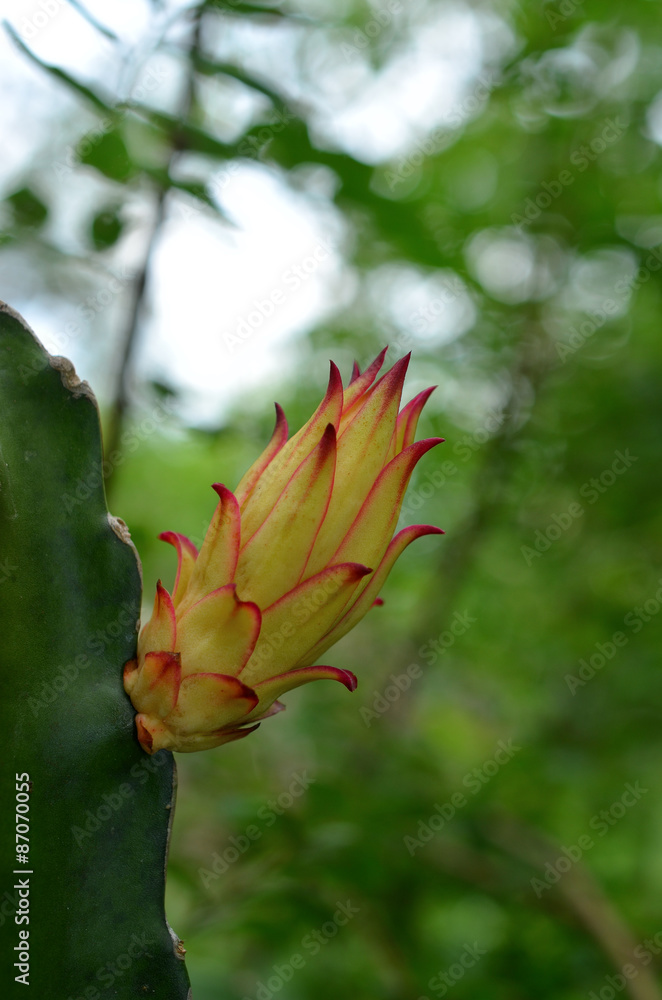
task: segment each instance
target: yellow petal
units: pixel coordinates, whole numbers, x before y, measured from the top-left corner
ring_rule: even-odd
[[[251,602],[242,602],[237,598],[235,585],[231,584],[210,593],[184,613],[178,622],[177,635],[177,650],[181,656],[182,677],[186,677],[194,673],[207,672],[237,675],[244,666],[253,651],[260,630],[261,618],[259,608]]]
[[[319,444],[301,464],[286,486],[268,517],[241,551],[236,574],[237,587],[243,599],[255,601],[261,607],[267,607],[299,583],[321,524],[326,513],[333,484],[336,458],[336,441],[334,425],[329,424]]]
[[[371,571],[364,566],[350,563],[330,567],[301,584],[263,612],[261,633],[253,653],[240,677],[251,686],[296,667],[308,652],[342,615],[361,579]]]

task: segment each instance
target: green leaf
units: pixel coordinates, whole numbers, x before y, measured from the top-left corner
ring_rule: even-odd
[[[112,41],[119,41],[118,36],[108,28],[100,23],[78,0],[66,0],[70,5],[97,30],[106,37]]]
[[[101,250],[105,249],[115,244],[121,235],[123,228],[123,224],[116,208],[110,208],[102,211],[96,215],[92,221],[91,230],[92,241],[96,249]]]
[[[41,60],[22,40],[20,36],[9,22],[3,20],[3,25],[13,42],[28,58],[55,78],[62,82],[70,89],[75,91],[93,104],[99,109],[110,113],[110,105],[92,90],[78,81],[65,71]]]
[[[124,107],[143,117],[168,135],[173,148],[180,151],[195,151],[225,160],[236,155],[236,145],[223,143],[204,130],[165,113],[156,111],[143,105],[132,103]]]
[[[110,179],[121,182],[125,181],[135,174],[136,168],[132,162],[123,139],[118,130],[111,130],[100,134],[94,133],[89,136],[84,136],[80,143],[77,151],[81,163],[91,166]]]
[[[15,221],[18,225],[38,227],[44,223],[48,215],[48,207],[30,187],[23,187],[5,199],[12,209]]]

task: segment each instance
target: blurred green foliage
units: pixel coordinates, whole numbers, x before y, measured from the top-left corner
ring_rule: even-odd
[[[243,3],[239,0],[192,7],[178,56],[188,79],[179,108],[100,94],[76,80],[77,99],[100,119],[98,142],[82,131],[73,170],[61,183],[75,185],[77,170],[92,169],[114,184],[90,215],[91,242],[101,254],[123,241],[122,200],[190,197],[222,222],[211,179],[220,165],[249,158],[315,200],[315,178],[333,178],[326,195],[347,226],[344,251],[356,281],[352,302],[291,347],[278,396],[295,428],[306,419],[323,391],[329,356],[348,373],[353,355],[364,364],[388,341],[394,358],[413,348],[410,390],[438,382],[418,435],[442,434],[448,442],[420,463],[402,521],[441,524],[447,537],[421,540],[399,561],[382,593],[386,602],[330,653],[330,663],[357,671],[357,693],[321,683],[288,695],[288,710],[245,742],[179,760],[180,793],[170,861],[168,917],[186,943],[195,1000],[352,997],[379,1000],[488,997],[492,1000],[576,1000],[589,996],[659,999],[662,943],[659,617],[662,606],[659,437],[662,420],[660,311],[662,50],[660,2],[428,3]],[[124,443],[112,473],[112,509],[127,521],[144,563],[147,603],[157,577],[173,582],[173,553],[155,540],[159,531],[173,529],[201,539],[215,504],[210,482],[235,484],[269,438],[272,398],[251,398],[218,429],[186,428],[173,413],[155,434],[144,422],[171,388],[143,385],[122,412]],[[373,163],[325,134],[316,108],[332,93],[346,94],[354,72],[367,89],[420,33],[438,32],[459,11],[480,27],[482,65],[444,125],[432,124],[400,155]],[[52,268],[54,247],[37,233],[49,213],[37,174],[5,199],[13,211],[4,246],[29,245],[35,261]],[[261,98],[253,117],[232,135],[214,128],[201,80],[228,81]],[[256,73],[267,38],[289,30],[297,42],[279,58],[292,59],[303,97],[290,101],[275,58]],[[213,40],[242,23],[237,59],[215,50]],[[206,164],[201,178],[177,168],[192,151]],[[74,86],[75,69],[46,67],[60,86]],[[333,915],[348,902],[358,911],[341,927]]]

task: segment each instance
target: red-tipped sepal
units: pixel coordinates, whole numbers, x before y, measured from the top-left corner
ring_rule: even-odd
[[[330,567],[299,585],[263,612],[262,627],[254,652],[241,674],[242,679],[252,686],[285,672],[298,663],[316,643],[319,637],[327,632],[343,614],[360,582],[372,570],[360,564],[347,563]]]
[[[357,595],[341,618],[336,623],[316,644],[309,652],[305,662],[312,663],[356,625],[373,606],[383,604],[382,599],[377,596],[397,559],[412,542],[423,536],[434,534],[444,534],[443,530],[435,526],[427,525],[413,525],[402,529],[391,541],[382,560],[372,575],[367,579],[364,589],[357,588]]]
[[[219,497],[219,501],[192,571],[186,592],[178,609],[179,613],[204,597],[211,592],[229,584],[234,580],[240,545],[241,527],[239,506],[233,493],[222,484],[216,482],[212,487]]]
[[[159,534],[158,538],[174,546],[177,552],[178,566],[172,597],[175,608],[181,601],[189,582],[198,554],[198,550],[188,537],[182,534],[171,531],[166,531]]]
[[[129,661],[124,668],[124,686],[126,691],[134,701],[139,704],[142,712],[163,719],[172,711],[177,701],[181,680],[180,654],[163,651],[150,651],[145,656],[139,668],[136,661]]]
[[[151,650],[164,650],[172,652],[175,648],[176,632],[176,617],[174,605],[170,595],[159,580],[157,584],[153,613],[149,621],[142,629],[138,641],[138,656],[140,661],[146,653]]]
[[[326,666],[310,666],[290,671],[256,684],[254,689],[259,698],[259,704],[256,712],[260,713],[259,718],[265,718],[270,712],[263,714],[264,710],[270,707],[283,694],[295,688],[316,680],[329,679],[340,682],[350,691],[354,691],[358,683],[356,676],[348,670]]]
[[[258,697],[255,691],[237,678],[232,676],[212,673],[199,673],[184,678],[181,683],[177,703],[172,711],[164,721],[173,733],[184,736],[198,734],[206,734],[241,723],[258,704]]]

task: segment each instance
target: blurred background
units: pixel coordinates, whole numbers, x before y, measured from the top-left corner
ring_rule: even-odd
[[[406,398],[435,383],[418,435],[446,438],[417,467],[400,523],[438,523],[447,535],[419,540],[399,561],[383,591],[384,602],[334,649],[330,662],[358,673],[356,693],[325,682],[290,693],[286,712],[245,742],[179,759],[180,791],[171,852],[167,906],[170,922],[185,941],[195,1000],[478,998],[662,998],[662,809],[659,645],[662,580],[659,501],[662,226],[662,6],[658,0],[493,0],[292,0],[288,2],[7,0],[0,42],[0,296],[23,314],[51,352],[69,356],[100,400],[107,449],[103,471],[111,510],[127,522],[142,558],[148,605],[158,576],[173,583],[173,552],[156,539],[167,528],[201,540],[215,505],[212,481],[234,486],[269,438],[277,399],[297,429],[323,395],[331,356],[348,377],[354,357],[362,367],[387,343],[391,362],[413,350]]]

